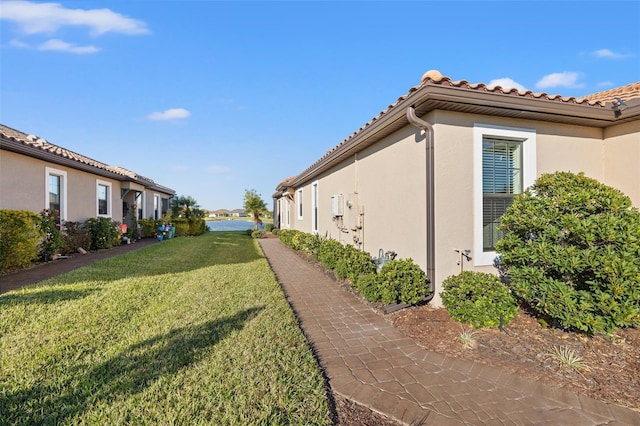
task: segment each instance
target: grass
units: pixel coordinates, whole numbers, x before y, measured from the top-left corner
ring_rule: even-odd
[[[231,425],[262,424],[330,424],[329,404],[322,376],[284,296],[256,242],[241,232],[216,232],[193,238],[178,238],[109,259],[38,284],[0,296],[0,425],[84,424],[189,425],[208,424]]]

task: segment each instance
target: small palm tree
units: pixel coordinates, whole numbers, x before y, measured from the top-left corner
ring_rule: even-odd
[[[262,222],[259,216],[267,211],[267,207],[265,202],[257,192],[254,188],[250,190],[245,190],[244,203],[244,208],[247,213],[253,216],[254,224],[254,229],[257,229],[259,224]]]

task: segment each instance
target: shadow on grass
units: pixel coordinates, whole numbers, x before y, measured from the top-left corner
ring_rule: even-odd
[[[80,415],[91,406],[103,401],[124,401],[127,396],[139,393],[161,377],[172,376],[180,370],[198,361],[208,348],[215,345],[233,331],[240,330],[265,307],[255,307],[238,313],[230,317],[209,321],[200,325],[176,329],[165,335],[155,337],[133,345],[115,357],[87,371],[76,370],[69,373],[74,377],[67,380],[63,378],[47,386],[38,385],[15,392],[0,392],[0,404],[4,413],[0,424],[55,424],[64,423],[74,416]]]
[[[215,231],[196,237],[182,237],[156,242],[137,250],[121,254],[114,253],[113,257],[93,261],[90,254],[86,259],[87,265],[78,265],[77,269],[70,271],[56,272],[53,264],[50,270],[46,264],[38,268],[38,278],[24,285],[35,284],[54,277],[55,282],[45,284],[47,289],[60,285],[68,285],[82,281],[112,281],[129,278],[180,273],[216,265],[225,265],[249,263],[265,257],[252,238],[241,231]],[[24,294],[0,295],[0,301],[7,297],[12,297],[12,304],[19,303],[23,296],[26,303],[34,303],[38,301]],[[12,279],[12,277],[3,277],[2,279]]]
[[[9,306],[19,304],[54,304],[60,302],[80,299],[86,297],[95,292],[101,290],[98,288],[91,288],[82,290],[56,289],[48,287],[43,289],[40,291],[34,291],[27,293],[10,293],[0,298],[0,310],[4,306]]]

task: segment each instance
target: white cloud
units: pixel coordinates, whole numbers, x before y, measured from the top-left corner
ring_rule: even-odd
[[[554,73],[544,76],[541,80],[536,83],[536,88],[540,89],[544,89],[556,87],[562,87],[575,88],[582,87],[582,85],[577,83],[579,76],[578,72],[564,72],[560,73]]]
[[[208,173],[217,174],[222,174],[230,172],[231,170],[229,167],[217,165],[212,165],[214,166],[210,166],[206,169]]]
[[[72,53],[77,54],[91,54],[100,51],[100,49],[94,46],[76,46],[59,39],[51,39],[38,46],[38,50],[53,51],[60,51]]]
[[[9,45],[16,48],[20,48],[27,49],[31,47],[30,45],[26,43],[16,39],[14,39],[9,42]]]
[[[527,90],[524,86],[509,78],[502,78],[498,79],[491,80],[487,85],[492,87],[496,86],[500,86],[504,89],[509,89],[514,88],[520,91],[525,91]]]
[[[151,120],[161,121],[168,120],[180,119],[189,117],[191,114],[188,110],[181,108],[175,108],[171,109],[168,109],[162,112],[153,112],[146,117]]]
[[[608,49],[600,49],[593,52],[592,51],[592,55],[598,58],[611,59],[621,59],[630,57],[634,56],[630,54],[626,54],[616,53]]]
[[[12,21],[16,23],[25,34],[52,33],[64,26],[80,26],[89,27],[91,35],[98,36],[110,32],[133,35],[150,33],[145,22],[130,18],[107,9],[68,9],[57,3],[38,3],[27,1],[4,1],[0,10],[0,19]]]

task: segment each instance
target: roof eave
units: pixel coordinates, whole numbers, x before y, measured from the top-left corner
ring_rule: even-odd
[[[406,109],[410,106],[414,107],[418,117],[435,110],[445,110],[515,118],[599,127],[603,128],[615,124],[635,119],[628,110],[626,115],[616,118],[612,109],[598,105],[590,105],[582,103],[571,103],[491,92],[479,92],[475,90],[426,84],[388,108],[357,132],[300,174],[285,186],[295,187],[328,169],[346,157],[376,142],[396,130],[409,124],[406,115]]]
[[[0,138],[0,149],[9,151],[35,158],[52,163],[75,169],[84,171],[104,177],[119,180],[125,180],[126,176],[104,169],[103,169],[68,158],[63,157],[57,154],[53,153],[33,147],[28,146],[18,141],[14,141],[10,139]]]

